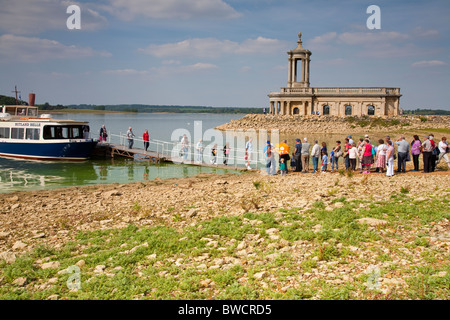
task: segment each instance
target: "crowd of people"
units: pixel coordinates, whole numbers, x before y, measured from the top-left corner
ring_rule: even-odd
[[[286,175],[289,171],[287,162],[291,160],[291,172],[310,172],[309,166],[312,159],[312,173],[324,173],[338,171],[342,162],[346,171],[358,171],[364,174],[372,172],[384,173],[391,178],[395,173],[406,173],[406,162],[412,161],[414,167],[413,172],[420,171],[419,155],[422,155],[423,163],[422,168],[424,173],[434,172],[437,165],[444,159],[450,169],[450,149],[446,137],[442,137],[440,141],[436,141],[434,135],[425,135],[422,142],[418,135],[414,135],[411,142],[406,141],[405,135],[393,142],[389,136],[372,142],[368,134],[357,141],[352,140],[352,136],[345,137],[343,144],[339,139],[333,146],[327,146],[326,142],[320,142],[315,140],[312,148],[306,137],[302,141],[296,138],[294,150],[291,156],[287,140],[283,141],[284,147],[276,149],[269,140],[263,151],[266,162],[266,168],[267,174],[277,174],[275,156],[277,152],[279,159],[279,170],[282,175]],[[395,159],[398,167],[394,170]]]
[[[285,175],[289,172],[288,163],[290,159],[291,172],[310,172],[310,162],[312,162],[312,173],[324,173],[338,171],[342,161],[346,171],[358,171],[364,174],[372,172],[385,173],[389,178],[395,173],[406,173],[406,162],[412,161],[414,169],[410,171],[416,172],[420,171],[419,158],[422,154],[422,169],[424,173],[434,172],[438,163],[444,160],[450,169],[450,148],[445,136],[437,141],[432,133],[423,137],[423,141],[415,134],[409,143],[404,135],[394,141],[388,136],[373,142],[367,134],[355,142],[350,135],[345,138],[343,143],[339,140],[332,146],[327,146],[327,143],[316,140],[311,145],[306,137],[301,142],[300,138],[295,139],[295,146],[291,155],[287,140],[283,140],[282,147],[275,148],[268,140],[263,152],[266,163],[267,174],[276,175],[279,168],[281,175]],[[253,156],[253,143],[251,137],[245,144],[244,162],[247,169],[251,169],[251,164]],[[181,140],[180,157],[187,161],[189,155],[190,143],[185,133]],[[200,139],[195,147],[195,162],[203,163],[204,141]],[[135,134],[130,126],[126,134],[129,149],[133,148]],[[211,164],[217,164],[218,152],[217,143],[211,149]],[[223,164],[227,165],[230,152],[228,141],[223,148]],[[100,143],[106,142],[108,135],[105,125],[100,128]],[[146,129],[143,135],[144,150],[147,151],[149,144],[149,133]],[[275,159],[278,154],[278,169]],[[395,159],[398,167],[394,170]]]

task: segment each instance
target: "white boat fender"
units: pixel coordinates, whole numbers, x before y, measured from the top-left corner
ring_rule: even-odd
[[[8,113],[0,113],[0,120],[2,120],[7,121],[11,119],[11,115]]]

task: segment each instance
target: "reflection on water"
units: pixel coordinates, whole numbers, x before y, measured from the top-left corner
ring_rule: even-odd
[[[146,161],[135,161],[131,159],[109,160],[95,160],[80,162],[60,162],[19,160],[6,158],[0,158],[0,192],[3,193],[7,192],[46,189],[74,186],[115,183],[127,183],[146,180],[153,180],[158,177],[162,179],[185,177],[189,177],[201,173],[214,173],[223,174],[229,172],[237,173],[236,171],[223,169],[181,165],[167,164],[155,165]]]

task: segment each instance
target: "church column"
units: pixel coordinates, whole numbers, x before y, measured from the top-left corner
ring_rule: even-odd
[[[291,115],[292,113],[290,103],[290,101],[287,101],[286,103],[287,107],[286,105],[287,110],[287,114]]]
[[[302,63],[302,78],[301,82],[305,82],[305,59],[301,59]]]
[[[292,57],[289,57],[289,62],[288,79],[288,87],[291,87],[292,85],[292,75],[293,77],[292,68],[293,70],[292,65],[293,61]]]
[[[292,83],[297,82],[297,60],[293,58],[292,69]]]
[[[310,75],[309,73],[310,69],[310,60],[308,59],[306,59],[306,69],[305,67],[306,71],[305,69],[306,75],[305,80],[308,84],[310,83],[309,79]]]

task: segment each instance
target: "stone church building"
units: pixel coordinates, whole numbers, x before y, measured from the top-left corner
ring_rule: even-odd
[[[296,48],[288,52],[289,58],[288,83],[286,88],[281,88],[281,92],[272,92],[268,95],[270,100],[270,114],[281,115],[307,115],[314,114],[340,116],[360,116],[364,115],[375,116],[393,116],[399,114],[400,88],[370,87],[326,87],[316,88],[310,87],[309,77],[310,75],[310,60],[311,52],[302,47],[301,33],[298,34],[299,38]]]

